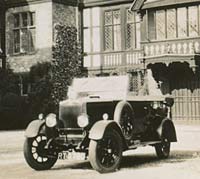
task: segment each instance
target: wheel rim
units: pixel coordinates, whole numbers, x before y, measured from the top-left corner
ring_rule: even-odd
[[[105,136],[102,140],[98,142],[97,152],[97,156],[99,161],[101,165],[107,168],[111,167],[116,164],[119,159],[120,155],[120,151],[118,143],[115,137],[116,136],[110,135],[109,136]]]
[[[47,140],[46,136],[42,135],[38,135],[32,142],[31,147],[31,152],[34,160],[39,163],[44,163],[48,161],[48,159],[47,155],[44,155],[47,153],[47,149],[45,149],[46,144]]]
[[[130,111],[129,110],[125,108],[122,112],[120,124],[122,129],[122,131],[126,139],[130,138],[131,136],[132,138],[133,124],[132,119],[132,115]]]

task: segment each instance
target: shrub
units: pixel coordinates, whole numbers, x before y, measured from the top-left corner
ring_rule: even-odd
[[[8,68],[9,69],[4,70],[0,68],[0,129],[7,129],[20,128],[21,126],[21,104],[22,104],[21,100],[19,96],[20,92],[19,83],[19,79],[18,75],[14,74],[12,70]]]
[[[0,70],[0,96],[4,95],[8,92],[12,92],[18,94],[19,94],[20,90],[18,83],[19,85],[19,79],[18,75],[14,74],[12,70],[8,68],[9,69],[3,70],[1,67]]]
[[[39,63],[31,67],[30,74],[31,90],[29,94],[29,101],[31,108],[32,114],[34,118],[40,113],[42,113],[46,114],[54,111],[53,106],[54,106],[53,103],[51,96],[52,90],[51,73],[51,69],[52,67],[51,63],[47,62],[43,63]]]

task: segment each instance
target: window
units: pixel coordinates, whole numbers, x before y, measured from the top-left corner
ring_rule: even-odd
[[[105,51],[108,52],[126,50],[131,50],[136,48],[140,48],[140,16],[133,12],[128,11],[128,6],[114,6],[116,7],[102,8],[98,7],[85,9],[83,11],[83,20],[84,52],[88,53],[87,59],[88,63],[92,61],[96,63],[100,57],[96,58],[97,53]],[[93,56],[95,58],[93,61]]]
[[[127,8],[126,11],[126,39],[125,43],[126,49],[130,49],[139,48],[140,46],[140,19],[139,15],[137,15],[131,11],[130,12]]]
[[[178,37],[186,37],[187,35],[187,13],[186,8],[178,8],[177,11],[177,16],[178,32]]]
[[[121,50],[121,21],[120,10],[108,10],[110,11],[105,11],[104,16],[104,30],[105,40],[104,45],[105,51],[109,51],[116,50],[114,51]]]
[[[119,9],[105,10],[104,13],[104,50],[107,51],[118,51],[126,49],[127,50],[138,48],[140,48],[140,19],[139,15],[136,15],[136,13],[129,11],[127,7],[122,7]]]
[[[13,30],[14,40],[14,48],[13,50],[14,54],[21,53],[26,53],[33,52],[35,49],[35,13],[33,12],[24,12],[20,13],[14,14],[14,26]]]
[[[155,16],[155,12],[153,11],[149,11],[148,14],[148,35],[149,39],[154,40],[156,39],[156,30],[155,23],[156,25]]]
[[[165,10],[159,10],[161,11],[156,11],[156,36],[158,40],[163,39],[167,38],[166,37],[165,28],[166,30],[165,23],[166,25],[165,18]]]
[[[84,23],[84,51],[88,53],[93,52],[99,52],[100,50],[100,9],[98,8],[94,8],[90,9],[86,9],[85,8],[83,17]]]
[[[22,75],[20,75],[20,90],[21,96],[25,96],[29,94],[27,93],[29,93],[31,89],[31,85],[29,81],[28,75],[26,74]]]
[[[168,9],[166,13],[167,13],[167,38],[176,38],[176,10],[174,9]]]
[[[148,36],[150,40],[154,40],[155,39],[159,40],[168,39],[190,37],[195,37],[199,35],[200,31],[199,25],[200,23],[200,15],[199,17],[200,11],[200,6],[187,6],[189,7],[184,7],[162,10],[152,11],[148,11]]]
[[[188,20],[189,26],[188,24],[189,30],[189,36],[198,36],[198,11],[197,6],[192,6],[188,8]]]

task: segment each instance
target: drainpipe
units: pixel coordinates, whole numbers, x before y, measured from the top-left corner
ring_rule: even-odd
[[[1,35],[1,46],[0,53],[0,57],[2,60],[2,69],[6,69],[6,29],[5,14],[6,10],[5,8],[5,4],[4,6],[3,4],[2,9],[0,16],[1,15],[0,21],[1,19],[1,33],[0,31]]]

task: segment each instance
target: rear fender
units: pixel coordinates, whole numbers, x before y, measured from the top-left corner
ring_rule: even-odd
[[[177,139],[175,127],[172,121],[173,120],[171,120],[167,118],[165,118],[161,123],[157,130],[158,133],[161,139],[165,137],[170,141],[168,142],[177,142]]]
[[[103,120],[101,121],[99,121],[94,124],[89,133],[89,139],[95,140],[99,140],[103,138],[105,131],[108,130],[113,129],[117,131],[120,135],[122,137],[123,143],[126,149],[128,147],[125,139],[122,132],[120,127],[117,122],[116,122],[112,120],[105,121]]]
[[[38,135],[39,131],[46,133],[45,132],[43,126],[45,125],[45,121],[43,120],[35,120],[30,123],[25,131],[25,137],[30,138],[36,137]]]

